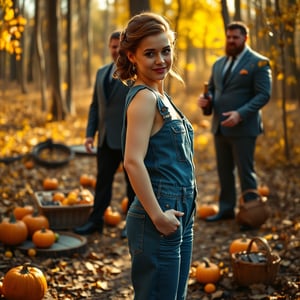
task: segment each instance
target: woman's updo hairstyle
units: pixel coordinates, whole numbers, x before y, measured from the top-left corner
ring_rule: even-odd
[[[169,24],[165,18],[157,14],[149,12],[143,12],[143,13],[136,15],[130,19],[128,23],[126,28],[121,32],[120,41],[119,56],[116,64],[117,68],[115,74],[115,76],[125,83],[135,81],[136,79],[136,71],[135,67],[129,60],[127,56],[127,52],[135,53],[141,41],[146,37],[166,32],[169,37],[170,42],[172,47],[174,46],[175,38],[175,34],[170,28]],[[182,80],[181,78],[175,71],[171,69],[170,72],[171,75],[176,77],[180,80]]]

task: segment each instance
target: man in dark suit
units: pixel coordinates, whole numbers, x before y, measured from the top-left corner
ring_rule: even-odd
[[[91,154],[94,143],[94,138],[97,131],[98,133],[97,164],[97,178],[93,210],[87,222],[83,225],[74,229],[77,234],[89,234],[97,231],[102,234],[103,226],[103,216],[106,209],[110,204],[112,193],[112,186],[115,174],[122,160],[121,141],[121,135],[123,115],[125,99],[128,92],[129,88],[117,79],[113,78],[113,74],[115,67],[115,63],[118,57],[120,32],[113,32],[109,39],[109,49],[113,62],[102,67],[97,72],[93,96],[89,111],[86,133],[85,147],[87,152]],[[134,193],[130,184],[126,172],[125,174],[127,187],[128,207],[134,199]],[[125,231],[121,233],[125,238]]]
[[[204,109],[211,105],[213,114],[212,125],[216,155],[218,173],[220,185],[219,206],[219,213],[205,219],[209,222],[218,221],[224,219],[235,219],[236,194],[234,169],[237,167],[240,182],[241,190],[245,191],[249,189],[257,189],[257,183],[256,174],[254,168],[254,158],[256,139],[258,135],[262,133],[261,108],[270,100],[272,80],[269,59],[252,50],[246,43],[248,36],[248,28],[241,22],[233,22],[226,27],[226,55],[218,59],[212,67],[212,74],[208,86],[210,96],[206,100],[202,95],[199,99],[199,106]],[[250,193],[245,195],[245,201],[250,201],[258,196]]]

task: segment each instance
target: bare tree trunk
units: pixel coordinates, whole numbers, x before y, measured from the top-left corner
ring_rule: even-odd
[[[284,30],[284,24],[281,22],[278,29],[279,33],[279,47],[280,51],[281,67],[281,71],[283,75],[282,77],[283,77],[281,82],[282,96],[282,119],[283,123],[284,139],[285,149],[284,147],[285,155],[285,156],[288,162],[290,161],[290,152],[289,141],[287,123],[286,97],[286,75],[285,64],[286,66],[285,56],[284,39],[285,41]],[[282,17],[281,7],[280,9],[280,7],[279,0],[275,0],[275,12],[276,16],[280,21]]]
[[[66,95],[66,103],[68,111],[72,114],[76,113],[75,112],[75,106],[72,100],[72,93],[73,85],[72,87],[73,69],[73,63],[72,38],[72,19],[73,13],[72,4],[73,0],[68,0],[67,22],[67,72],[66,76],[67,76],[66,80],[67,84]]]
[[[142,12],[143,11],[149,11],[150,9],[150,4],[149,0],[129,0],[130,14],[131,16],[135,16],[134,15]]]
[[[43,48],[42,43],[41,27],[40,8],[40,2],[39,0],[35,0],[35,24],[34,29],[35,43],[37,55],[38,59],[37,59],[39,71],[41,98],[41,108],[43,112],[47,111],[47,98],[46,94],[47,86],[46,76],[45,57]]]
[[[51,110],[54,120],[62,120],[66,117],[67,109],[62,97],[61,86],[60,87],[61,79],[59,59],[59,44],[58,25],[60,24],[59,19],[60,19],[59,12],[60,4],[59,0],[47,0],[48,6],[47,12],[48,14],[48,33],[49,49],[49,53],[50,65],[49,63],[50,71],[50,83],[52,95],[52,101]]]
[[[241,1],[239,0],[234,0],[234,5],[235,9],[234,18],[235,21],[239,21],[242,20],[241,15]]]
[[[85,15],[83,27],[84,27],[85,33],[84,38],[85,36],[85,44],[84,42],[87,52],[87,54],[86,59],[84,64],[85,68],[85,72],[87,80],[87,87],[91,87],[92,86],[91,67],[92,44],[92,31],[90,27],[91,23],[90,21],[91,19],[90,13],[91,9],[91,2],[90,0],[86,0],[85,7]]]
[[[228,9],[227,0],[221,0],[221,9],[222,15],[224,26],[224,30],[226,33],[226,27],[227,25],[230,21],[229,13]]]

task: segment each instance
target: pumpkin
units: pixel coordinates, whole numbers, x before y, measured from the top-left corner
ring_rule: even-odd
[[[13,268],[8,271],[4,276],[2,290],[3,294],[7,300],[41,300],[45,296],[47,289],[47,282],[45,277],[43,273],[39,268],[25,264]]]
[[[121,208],[123,213],[127,213],[128,207],[128,197],[124,197],[121,202]]]
[[[87,174],[82,174],[80,177],[80,184],[84,187],[92,187],[94,183],[95,179],[94,176]]]
[[[2,294],[3,295],[2,289],[3,285],[3,284],[0,280],[0,298]]]
[[[246,235],[242,235],[242,237],[234,240],[231,243],[229,247],[229,250],[230,254],[231,254],[239,252],[246,251],[250,242],[251,242],[251,239],[247,238]],[[257,251],[258,249],[258,248],[254,241],[252,244],[251,250],[253,251]]]
[[[209,294],[210,293],[212,293],[216,291],[216,287],[214,283],[207,283],[206,285],[205,283],[204,290],[205,292]]]
[[[43,180],[43,186],[44,190],[53,190],[57,189],[59,184],[58,185],[58,181],[57,178],[52,178],[48,177]]]
[[[24,216],[28,214],[32,214],[34,210],[33,206],[29,205],[25,205],[27,206],[18,206],[14,208],[13,213],[16,219],[18,220],[22,220]]]
[[[262,196],[269,196],[270,192],[269,187],[267,185],[263,184],[261,185],[259,185],[257,191],[258,189],[259,194]]]
[[[196,278],[198,282],[203,283],[213,283],[217,282],[220,278],[220,271],[219,267],[215,264],[211,262],[206,258],[204,258],[202,262],[197,266],[196,273]]]
[[[28,231],[28,235],[31,237],[34,233],[34,232],[43,228],[49,229],[49,222],[46,216],[39,214],[36,212],[32,213],[34,214],[27,215],[24,217],[23,217],[22,221],[26,224]]]
[[[206,204],[202,203],[204,204],[198,205],[197,209],[197,213],[199,217],[199,218],[204,219],[209,216],[215,215],[218,211],[218,206],[213,204]]]
[[[52,196],[52,200],[55,202],[62,202],[65,198],[65,194],[62,192],[56,191],[58,192],[54,192]]]
[[[17,220],[14,215],[12,213],[10,219],[6,218],[1,221],[0,226],[0,240],[3,244],[11,246],[15,246],[21,244],[27,239],[28,235],[28,230],[26,224],[21,220]]]
[[[115,211],[109,206],[106,210],[104,214],[104,222],[109,225],[114,226],[118,225],[121,221],[122,218],[120,213],[117,211]]]
[[[32,241],[34,245],[38,248],[50,248],[54,243],[56,239],[55,233],[51,230],[49,229],[43,228],[40,230],[35,231],[32,237]]]

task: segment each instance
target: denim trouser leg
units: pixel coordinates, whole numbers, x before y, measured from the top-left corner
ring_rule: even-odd
[[[193,235],[194,189],[190,187],[184,196],[174,188],[174,193],[167,187],[156,193],[159,202],[163,210],[174,209],[182,211],[186,214],[180,218],[181,224],[177,231],[172,235],[165,237],[159,233],[137,199],[132,204],[127,215],[127,230],[129,246],[132,260],[132,281],[135,292],[135,300],[181,300],[185,299],[187,290],[187,283],[190,267],[192,251]]]

